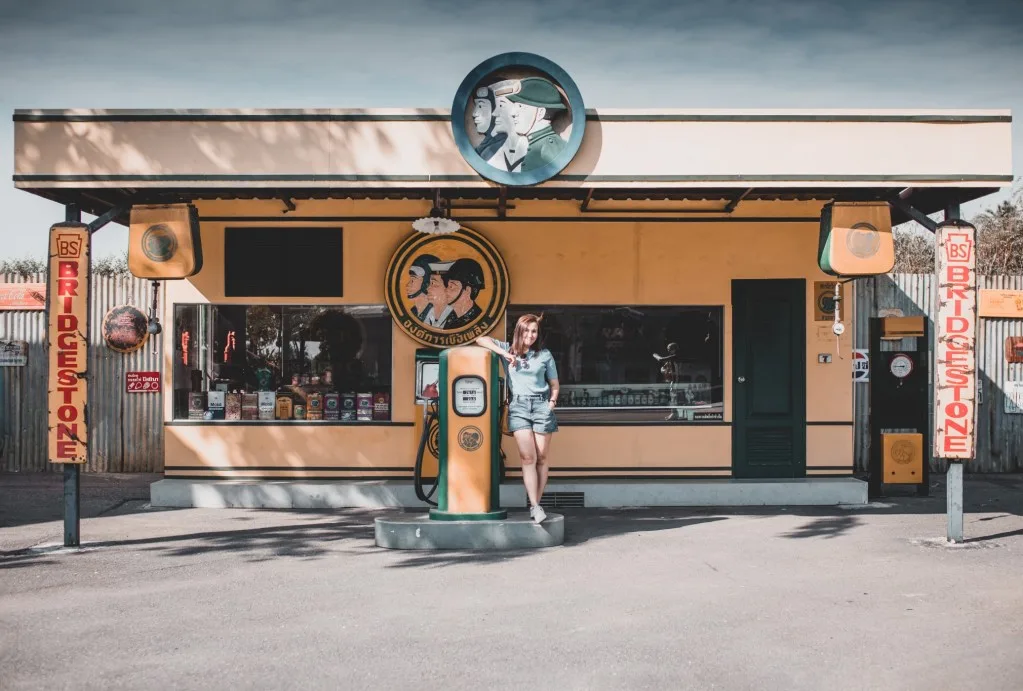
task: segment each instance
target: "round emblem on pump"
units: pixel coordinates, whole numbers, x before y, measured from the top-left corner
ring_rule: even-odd
[[[459,430],[458,435],[458,442],[460,447],[467,451],[476,451],[482,446],[483,438],[483,433],[478,427],[472,426],[466,426]]]
[[[909,463],[913,460],[914,452],[914,446],[909,442],[900,440],[895,442],[891,448],[891,456],[893,461],[901,465],[905,465]]]
[[[581,146],[586,119],[581,93],[567,73],[550,60],[534,54],[514,52],[496,56],[480,64],[466,76],[455,95],[452,107],[452,127],[455,141],[464,158],[480,175],[497,183],[511,186],[532,185],[545,181],[561,172],[572,160]]]
[[[149,227],[144,231],[141,241],[141,248],[146,257],[152,261],[160,263],[170,260],[176,252],[178,247],[178,240],[167,225],[160,223]]]
[[[385,276],[385,295],[391,315],[397,325],[419,343],[435,348],[462,345],[490,332],[505,313],[509,295],[508,273],[504,262],[494,246],[479,233],[464,228],[447,235],[414,234],[405,239],[392,257]]]

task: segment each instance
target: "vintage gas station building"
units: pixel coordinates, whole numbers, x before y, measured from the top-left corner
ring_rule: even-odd
[[[337,481],[317,501],[339,504],[412,503],[408,488],[422,425],[417,397],[417,349],[455,345],[486,331],[504,341],[520,313],[543,313],[542,331],[558,365],[562,388],[552,452],[552,492],[584,492],[586,505],[714,503],[831,503],[865,501],[865,484],[853,478],[852,328],[836,337],[831,302],[836,279],[817,266],[822,207],[833,202],[887,202],[900,196],[925,215],[951,209],[1012,183],[1008,111],[583,111],[556,135],[535,126],[519,140],[547,158],[514,160],[514,149],[500,133],[501,98],[534,108],[529,118],[562,110],[511,72],[489,86],[476,74],[455,110],[354,110],[20,111],[15,112],[15,185],[21,189],[98,215],[117,209],[117,221],[129,223],[132,207],[192,204],[197,211],[203,268],[188,279],[167,281],[162,335],[165,456],[164,503],[274,503],[273,493],[293,485],[266,481]],[[422,235],[411,224],[426,217],[454,220],[463,230],[453,235]],[[521,493],[514,442],[505,437],[510,486]],[[852,325],[851,289],[842,290],[841,321]],[[572,113],[574,88],[549,73]],[[554,167],[562,157],[565,165],[545,179],[527,180],[529,173]],[[401,254],[414,237],[434,241]],[[481,175],[479,161],[492,162],[498,173]],[[464,234],[468,251],[450,244]],[[445,298],[452,314],[441,323]],[[892,222],[908,220],[893,207]]]

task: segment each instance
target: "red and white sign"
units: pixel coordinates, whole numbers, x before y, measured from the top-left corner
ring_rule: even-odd
[[[130,393],[141,392],[158,392],[161,390],[160,385],[160,373],[156,371],[130,371],[126,373],[126,391]]]
[[[90,261],[90,232],[85,224],[65,223],[52,226],[50,232],[48,288],[51,296],[48,314],[48,443],[49,461],[53,463],[74,464],[87,463],[88,425],[86,417],[87,389],[87,366],[88,300]]]
[[[853,382],[869,382],[870,367],[869,366],[869,350],[865,349],[855,349],[853,352]]]
[[[976,336],[977,314],[976,257],[976,228],[966,222],[954,220],[940,224],[937,229],[936,274],[938,281],[937,310],[935,319],[936,335],[935,367],[934,452],[935,457],[953,459],[971,459],[975,457],[976,375]]]
[[[42,283],[0,283],[0,310],[41,310],[45,309],[46,291],[46,285]]]

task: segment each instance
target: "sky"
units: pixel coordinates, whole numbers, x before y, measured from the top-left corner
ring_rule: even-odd
[[[1020,170],[1023,148],[1019,127],[1023,114],[1023,0],[741,0],[663,1],[634,0],[456,1],[442,0],[0,0],[0,164],[5,172],[0,179],[0,258],[45,257],[47,228],[64,217],[60,206],[12,187],[14,108],[331,108],[448,107],[462,78],[481,61],[505,51],[531,51],[553,60],[572,76],[589,108],[1007,108],[1013,111],[1014,172]],[[128,230],[111,224],[95,235],[94,257],[125,252]],[[964,206],[967,218],[1009,196],[1007,191]]]

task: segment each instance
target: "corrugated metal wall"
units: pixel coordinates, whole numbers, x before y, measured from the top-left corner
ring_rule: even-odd
[[[978,362],[981,392],[978,414],[977,441],[977,459],[966,466],[972,472],[1023,472],[1023,415],[1004,413],[1004,382],[1023,381],[1023,364],[1007,364],[1005,357],[1005,341],[1007,336],[1023,336],[1023,321],[1007,319],[981,319],[979,323],[978,344]],[[931,274],[897,274],[856,281],[856,315],[855,348],[869,349],[869,319],[885,308],[898,308],[907,316],[925,315],[928,319],[931,338],[931,372],[933,377],[933,346],[935,299],[935,283]],[[857,470],[866,471],[869,461],[869,393],[867,384],[857,384],[855,393],[856,419],[855,455]],[[1023,290],[1023,277],[999,277],[979,277],[978,288]],[[931,458],[931,469],[937,472],[945,472],[947,463]],[[929,418],[933,424],[933,409]],[[931,387],[929,398],[934,395]]]
[[[107,348],[103,342],[101,328],[103,317],[112,307],[129,304],[147,313],[152,299],[151,283],[128,276],[94,276],[91,282],[92,295],[89,358],[89,401],[91,441],[91,458],[85,470],[99,472],[160,472],[163,467],[163,439],[161,395],[152,393],[125,393],[125,380],[127,371],[161,371],[161,359],[151,343],[131,354],[122,354]],[[46,324],[44,311],[0,311],[0,339],[27,341],[29,345],[28,364],[24,367],[0,367],[0,472],[31,472],[59,470],[47,462],[46,354],[44,348]],[[7,275],[0,278],[4,282],[45,282],[45,275],[22,277]],[[160,291],[160,307],[162,315],[163,290]]]

